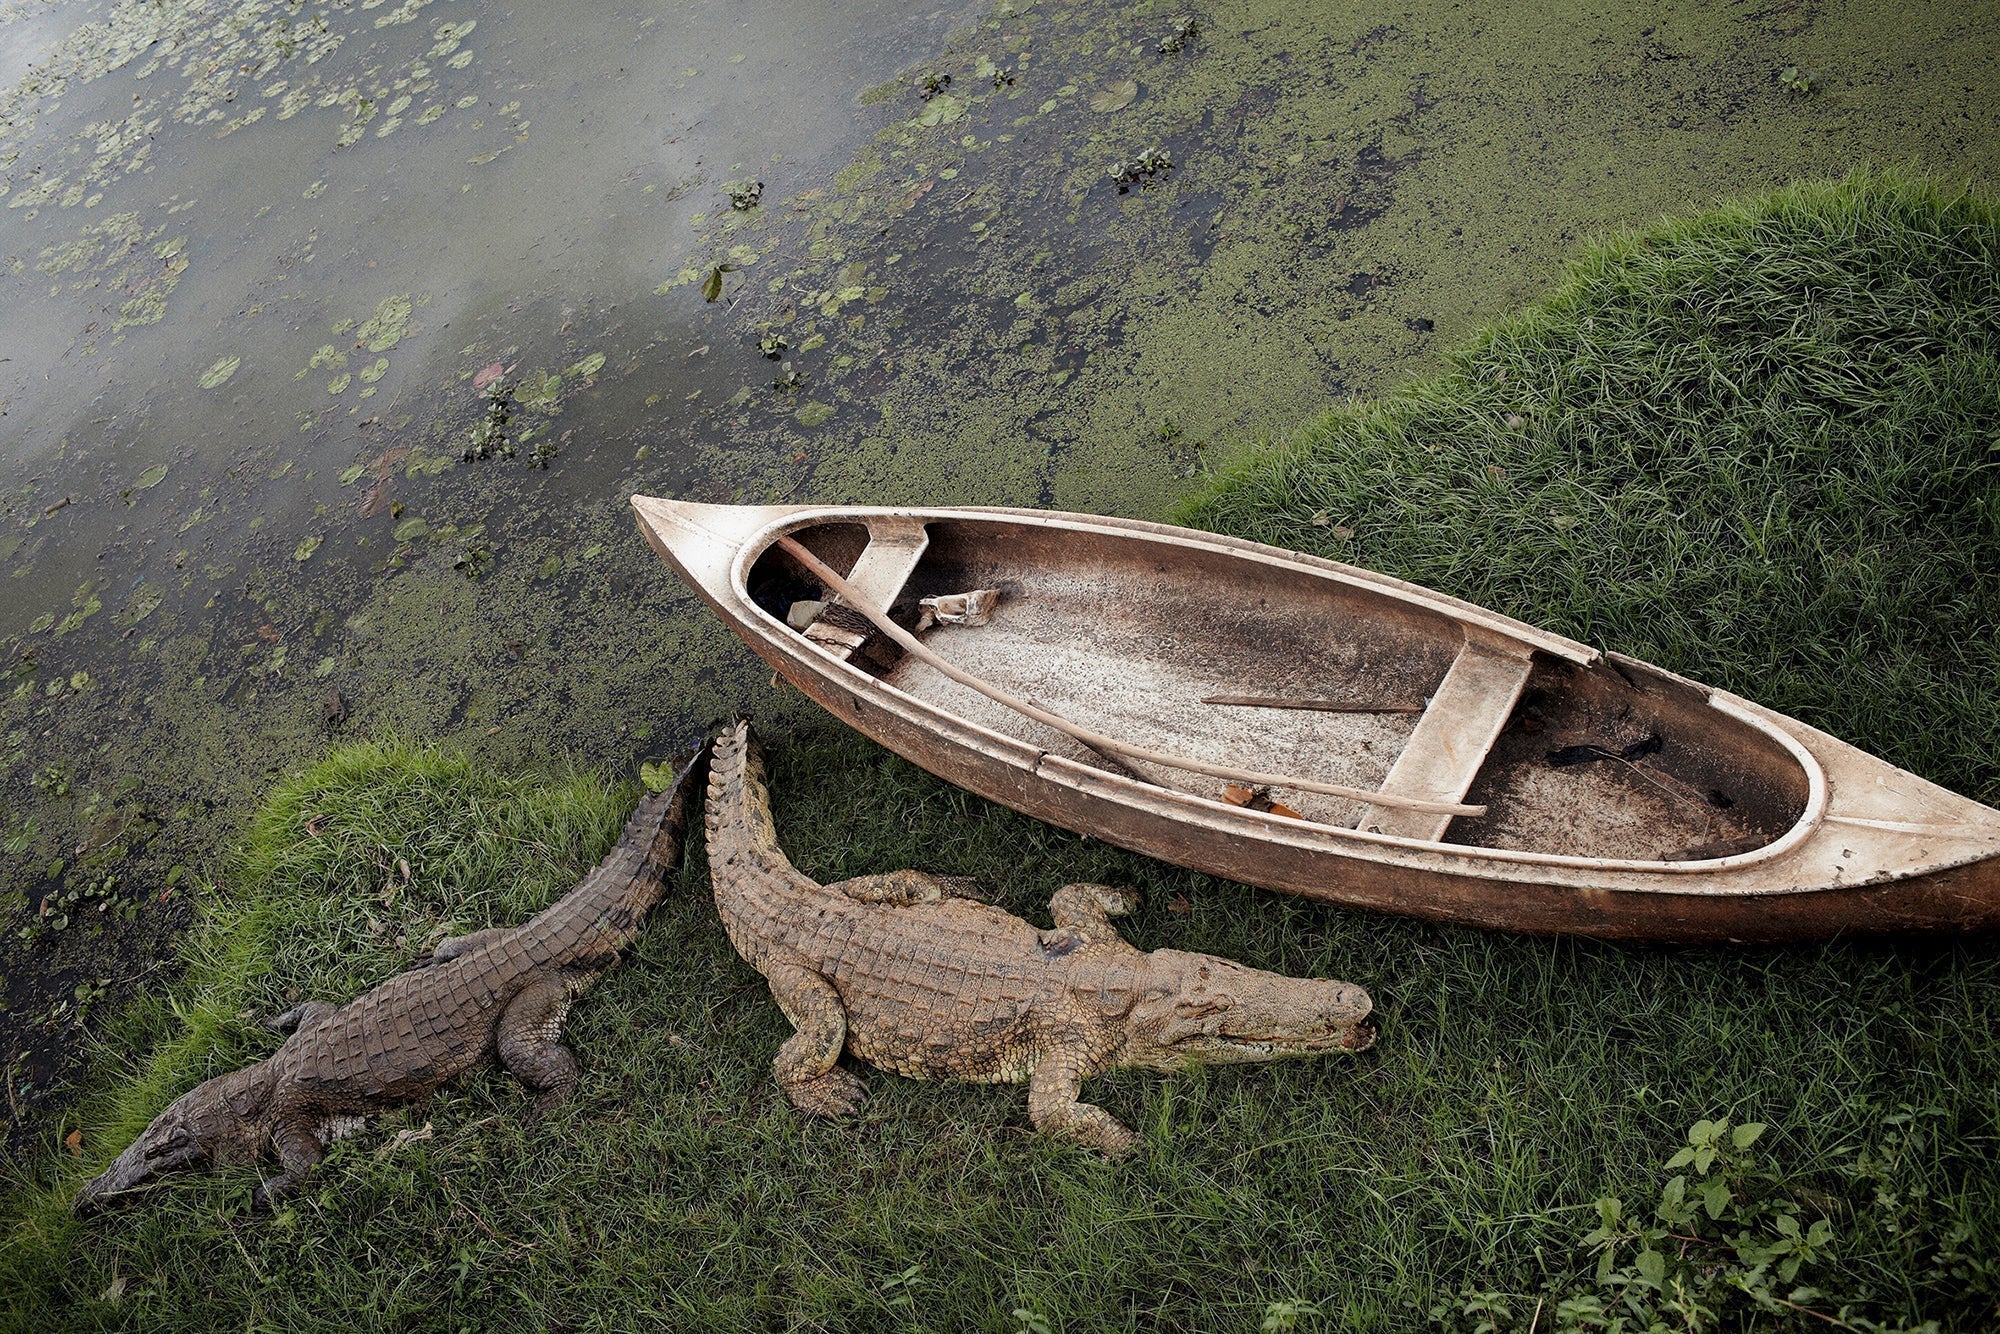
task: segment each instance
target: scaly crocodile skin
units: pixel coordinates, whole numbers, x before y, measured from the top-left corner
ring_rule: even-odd
[[[270,1022],[292,1036],[269,1059],[197,1085],[162,1112],[107,1170],[83,1187],[75,1202],[79,1213],[151,1183],[167,1170],[255,1160],[274,1148],[284,1171],[258,1188],[258,1200],[265,1204],[297,1188],[333,1140],[359,1127],[367,1117],[423,1096],[458,1074],[494,1058],[536,1093],[533,1107],[542,1112],[570,1095],[577,1082],[578,1062],[558,1038],[569,1005],[635,938],[680,857],[688,804],[702,756],[698,754],[671,791],[642,799],[612,852],[567,895],[521,926],[483,930],[443,942],[426,962],[389,980],[343,1007],[310,1002]]]
[[[1029,1114],[1038,1129],[1118,1156],[1134,1146],[1134,1135],[1101,1108],[1078,1100],[1084,1080],[1119,1066],[1171,1070],[1196,1062],[1244,1062],[1366,1047],[1372,1040],[1366,991],[1342,982],[1287,978],[1211,956],[1168,950],[1143,953],[1121,939],[1109,920],[1137,907],[1135,894],[1083,883],[1059,889],[1049,905],[1056,928],[1044,931],[973,897],[971,882],[906,870],[821,886],[795,869],[778,846],[762,768],[746,723],[715,743],[704,822],[716,904],[733,946],[764,977],[795,1031],[773,1062],[777,1080],[800,1110],[828,1118],[854,1113],[866,1096],[860,1078],[836,1064],[842,1052],[913,1078],[1029,1083]]]

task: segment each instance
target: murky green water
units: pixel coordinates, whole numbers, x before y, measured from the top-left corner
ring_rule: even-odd
[[[2000,42],[1983,4],[1445,4],[1058,5],[1024,0],[921,11],[886,3],[493,8],[466,0],[208,4],[0,0],[0,702],[0,885],[13,1109],[26,1114],[59,1083],[84,1013],[136,987],[255,794],[342,729],[441,738],[503,764],[567,753],[618,768],[737,708],[809,721],[636,540],[624,500],[633,489],[706,498],[999,502],[1154,514],[1195,471],[1348,395],[1380,391],[1538,291],[1581,238],[1669,210],[1867,163],[2000,177]],[[1777,79],[1795,66],[1815,75],[1808,95]]]

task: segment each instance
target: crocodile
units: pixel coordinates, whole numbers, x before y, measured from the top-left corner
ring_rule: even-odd
[[[764,979],[794,1030],[773,1060],[777,1082],[800,1112],[829,1119],[855,1114],[867,1096],[860,1077],[837,1063],[843,1054],[915,1079],[1028,1084],[1029,1116],[1038,1131],[1118,1157],[1135,1148],[1136,1136],[1103,1108],[1079,1100],[1084,1081],[1115,1068],[1176,1071],[1196,1063],[1246,1063],[1369,1047],[1373,1040],[1368,993],[1346,982],[1286,977],[1210,955],[1167,949],[1144,953],[1121,938],[1110,920],[1138,908],[1136,893],[1097,884],[1068,884],[1050,899],[1054,929],[1043,930],[982,900],[971,880],[904,870],[821,885],[797,870],[779,848],[760,753],[745,722],[714,743],[704,819],[714,898],[732,946]]]
[[[541,1115],[568,1097],[578,1084],[578,1062],[558,1037],[571,1002],[632,943],[679,861],[689,802],[707,749],[703,746],[669,790],[642,798],[614,849],[573,890],[521,926],[489,928],[444,941],[426,959],[343,1006],[310,1001],[266,1022],[289,1037],[271,1057],[202,1082],[167,1107],[73,1202],[85,1214],[178,1170],[254,1162],[274,1150],[283,1171],[256,1187],[252,1202],[264,1208],[299,1188],[332,1142],[360,1128],[369,1117],[419,1099],[464,1071],[496,1059],[534,1093],[531,1115]]]

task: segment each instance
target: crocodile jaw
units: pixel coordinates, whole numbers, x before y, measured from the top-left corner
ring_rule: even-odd
[[[1365,1049],[1374,1043],[1375,1029],[1366,1022],[1373,1005],[1365,989],[1340,981],[1293,978],[1246,967],[1212,956],[1161,950],[1149,956],[1155,983],[1126,1019],[1127,1038],[1116,1064],[1171,1071],[1196,1064],[1240,1064]]]
[[[77,1214],[88,1214],[119,1197],[148,1188],[173,1171],[254,1160],[267,1133],[264,1117],[274,1077],[268,1060],[205,1081],[168,1106],[108,1168],[81,1189],[72,1206]]]

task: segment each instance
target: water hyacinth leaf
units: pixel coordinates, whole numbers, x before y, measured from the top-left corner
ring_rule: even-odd
[[[240,366],[241,358],[237,356],[229,356],[217,361],[199,377],[199,385],[205,389],[215,389],[229,380]]]
[[[1089,99],[1090,109],[1102,113],[1115,112],[1128,106],[1137,96],[1138,86],[1135,80],[1127,79],[1112,83],[1094,92]]]

